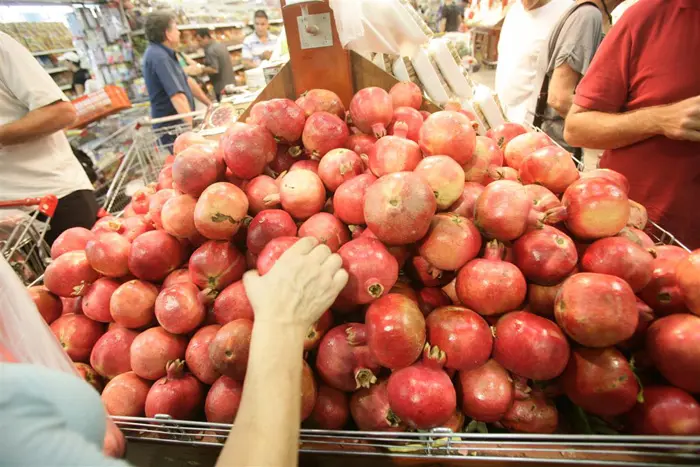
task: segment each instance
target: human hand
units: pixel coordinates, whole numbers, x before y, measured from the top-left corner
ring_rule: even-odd
[[[202,72],[203,67],[199,65],[189,65],[185,67],[184,68],[185,73],[189,76],[197,76],[201,74]]]
[[[270,51],[264,51],[262,55],[262,58],[266,60],[269,60],[272,54],[272,52]]]
[[[245,290],[254,310],[256,322],[274,322],[282,324],[300,325],[305,331],[330,307],[346,284],[348,279],[348,274],[342,267],[342,260],[340,256],[331,252],[327,245],[318,245],[318,240],[312,237],[306,237],[299,240],[283,254],[266,274],[261,276],[255,271],[248,271],[243,278]]]
[[[676,103],[661,107],[660,110],[660,123],[663,134],[670,139],[700,142],[700,96],[696,96]]]

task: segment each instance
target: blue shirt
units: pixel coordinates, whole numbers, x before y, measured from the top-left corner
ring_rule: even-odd
[[[191,109],[194,109],[194,99],[187,81],[187,76],[178,61],[175,51],[161,44],[151,42],[146,51],[143,58],[143,74],[148,92],[151,105],[151,118],[158,118],[170,116],[178,113],[171,101],[171,97],[179,93],[184,93],[187,97]],[[171,122],[174,124],[179,122]]]

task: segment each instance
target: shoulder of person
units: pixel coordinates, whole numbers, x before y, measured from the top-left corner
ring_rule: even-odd
[[[585,25],[602,27],[603,19],[603,14],[596,5],[592,3],[584,4],[577,7],[566,20],[565,25]]]

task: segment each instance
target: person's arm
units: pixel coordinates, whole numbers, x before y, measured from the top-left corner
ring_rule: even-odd
[[[173,105],[178,114],[186,114],[192,111],[189,101],[186,95],[183,92],[172,95],[170,98]],[[193,121],[192,116],[188,117],[183,117],[183,119],[187,124],[192,125]]]
[[[304,337],[309,328],[331,305],[347,282],[348,275],[342,268],[342,259],[336,254],[332,254],[327,246],[318,244],[316,239],[308,237],[300,240],[282,255],[270,271],[262,277],[255,271],[246,272],[243,279],[246,292],[255,313],[248,365],[241,402],[234,425],[216,465],[228,467],[245,466],[296,466],[298,461],[298,446],[300,419],[302,359]]]
[[[252,48],[248,40],[244,40],[242,50],[242,61],[243,65],[247,68],[253,68],[257,67],[257,63],[253,55]]]
[[[207,106],[210,106],[212,103],[208,96],[197,82],[192,78],[188,76],[188,84],[190,88],[195,99],[199,100],[202,103]]]
[[[0,146],[7,146],[24,143],[30,141],[52,134],[69,126],[75,122],[77,114],[73,105],[69,102],[63,101],[59,101],[31,111],[21,118],[13,122],[0,126]]]
[[[575,89],[581,77],[581,75],[570,67],[566,62],[554,70],[551,77],[548,89],[547,102],[548,106],[552,108],[562,117],[566,117],[572,105]]]

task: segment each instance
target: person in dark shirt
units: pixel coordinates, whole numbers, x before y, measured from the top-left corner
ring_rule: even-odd
[[[204,59],[205,65],[202,72],[208,75],[213,85],[217,100],[221,101],[221,94],[227,84],[235,84],[235,77],[230,56],[227,48],[213,39],[209,30],[205,29],[201,29],[196,32],[195,38],[204,50],[205,55]]]
[[[440,16],[440,32],[454,32],[458,31],[460,24],[461,26],[463,15],[463,11],[461,7],[455,4],[454,0],[445,0],[445,2],[441,9]]]
[[[87,70],[81,67],[81,60],[77,53],[73,52],[68,52],[59,57],[59,62],[63,62],[68,70],[73,73],[72,84],[72,89],[78,97],[85,93],[85,84],[91,77],[90,72]]]

